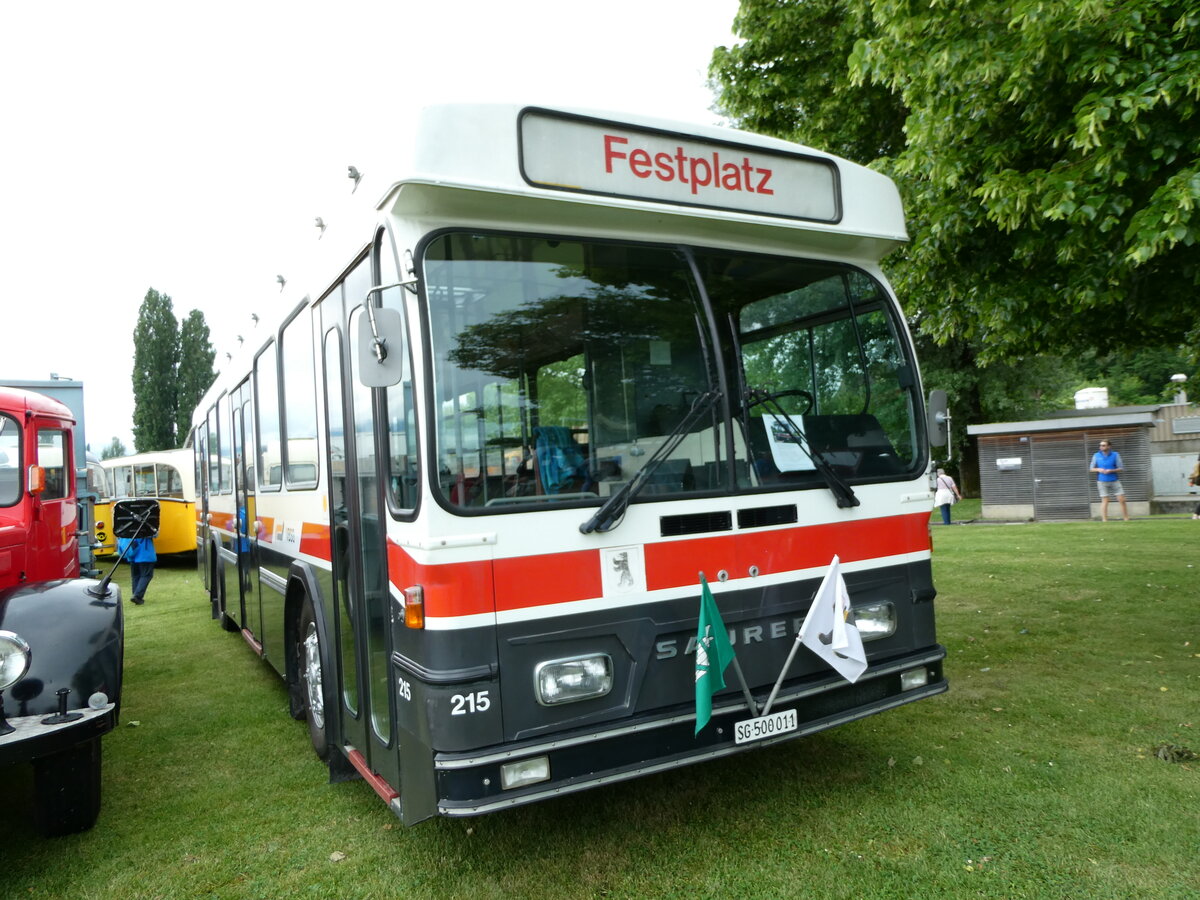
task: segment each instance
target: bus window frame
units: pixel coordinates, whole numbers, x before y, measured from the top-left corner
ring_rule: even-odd
[[[277,387],[279,399],[281,483],[289,490],[314,490],[319,486],[321,469],[318,448],[318,437],[320,430],[320,412],[316,403],[317,393],[316,365],[317,357],[314,348],[314,328],[312,310],[315,306],[307,295],[302,302],[293,310],[278,329],[275,341],[276,345]],[[314,475],[312,479],[292,479],[291,474],[291,443],[294,438],[289,434],[288,417],[288,390],[286,358],[288,344],[284,337],[295,338],[299,333],[306,339],[307,355],[311,380],[308,390],[302,392],[302,399],[312,398],[313,434],[295,440],[311,440],[314,450]],[[289,328],[303,317],[307,311],[306,327],[291,335],[286,335]],[[293,376],[293,384],[298,383]]]
[[[386,445],[376,450],[383,462],[382,471],[386,479],[385,502],[390,517],[395,520],[410,522],[416,519],[420,511],[422,499],[422,479],[425,468],[422,454],[420,416],[416,406],[417,396],[412,384],[416,370],[413,357],[413,343],[406,300],[408,296],[408,288],[397,287],[392,289],[400,299],[393,308],[399,309],[403,326],[404,353],[410,380],[408,387],[408,405],[404,410],[406,432],[411,427],[411,433],[406,435],[408,458],[415,463],[415,501],[411,507],[402,505],[394,487],[396,475],[391,454],[390,399],[392,390],[405,391],[404,380],[394,387],[378,389],[377,409],[380,413],[376,429],[385,433],[386,437],[378,438]],[[401,264],[394,233],[387,223],[376,230],[371,249],[371,264],[373,285],[387,285],[400,281]],[[383,256],[388,251],[395,279],[384,276]],[[378,297],[378,306],[386,306],[383,290],[375,292],[366,302]],[[421,302],[420,307],[424,316],[425,304]],[[352,298],[346,298],[348,308]]]
[[[279,356],[277,339],[273,334],[254,357],[252,362],[253,390],[256,446],[255,450],[257,490],[268,492],[282,491],[283,487],[282,432],[279,385]],[[264,481],[264,476],[269,475],[271,470],[264,456],[266,446],[263,440],[273,435],[265,434],[262,427],[262,410],[264,401],[259,372],[266,368],[273,371],[275,389],[271,401],[274,405],[275,415],[275,428],[273,436],[280,442],[279,481]],[[273,363],[271,367],[262,366],[263,358],[269,356]]]

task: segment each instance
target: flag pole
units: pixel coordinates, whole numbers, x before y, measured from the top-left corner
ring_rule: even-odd
[[[749,689],[736,656],[732,659],[732,665],[739,681],[746,701],[748,705],[752,718],[759,718],[757,706],[753,697]]]
[[[743,674],[735,653],[731,661],[752,717],[757,718],[759,715],[757,705],[750,690]],[[702,584],[706,579],[702,570],[698,574]]]
[[[786,674],[790,667],[801,643],[800,635],[798,634],[787,657],[776,682],[771,691],[765,704],[761,715],[764,717],[768,715],[775,699],[779,691]]]

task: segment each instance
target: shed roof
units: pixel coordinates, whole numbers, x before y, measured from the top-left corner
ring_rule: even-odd
[[[970,435],[995,435],[1019,433],[1082,430],[1109,427],[1142,425],[1149,426],[1154,425],[1154,415],[1160,406],[1112,408],[1105,410],[1073,410],[1055,414],[1055,418],[1016,422],[969,425],[966,432]]]

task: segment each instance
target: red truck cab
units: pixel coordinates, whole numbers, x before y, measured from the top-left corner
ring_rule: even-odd
[[[13,389],[0,389],[0,589],[22,583],[79,577],[78,536],[78,517],[73,460],[73,417],[65,404],[35,393]]]

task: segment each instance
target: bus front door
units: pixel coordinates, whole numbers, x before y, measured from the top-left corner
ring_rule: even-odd
[[[253,468],[255,457],[254,422],[249,381],[245,381],[235,393],[235,405],[233,411],[234,429],[234,481],[236,504],[236,538],[238,595],[242,612],[241,624],[266,648],[259,588],[258,547],[258,533],[255,503],[255,489]],[[281,645],[277,652],[265,654],[277,668],[283,667],[285,660]]]
[[[351,526],[350,583],[352,596],[357,593],[357,628],[360,634],[359,647],[368,735],[364,752],[372,769],[393,785],[399,785],[399,767],[394,748],[390,664],[389,573],[385,539],[387,507],[383,497],[382,474],[378,462],[386,451],[380,440],[377,423],[376,391],[366,387],[358,377],[351,377],[348,410],[351,428],[347,436],[347,455],[354,459],[354,493],[358,513]],[[350,340],[351,373],[358,373],[360,344]],[[358,333],[358,317],[364,315],[361,305],[351,313],[348,334]],[[347,284],[347,297],[364,296],[367,286],[363,286],[361,293],[351,294],[353,274]]]

